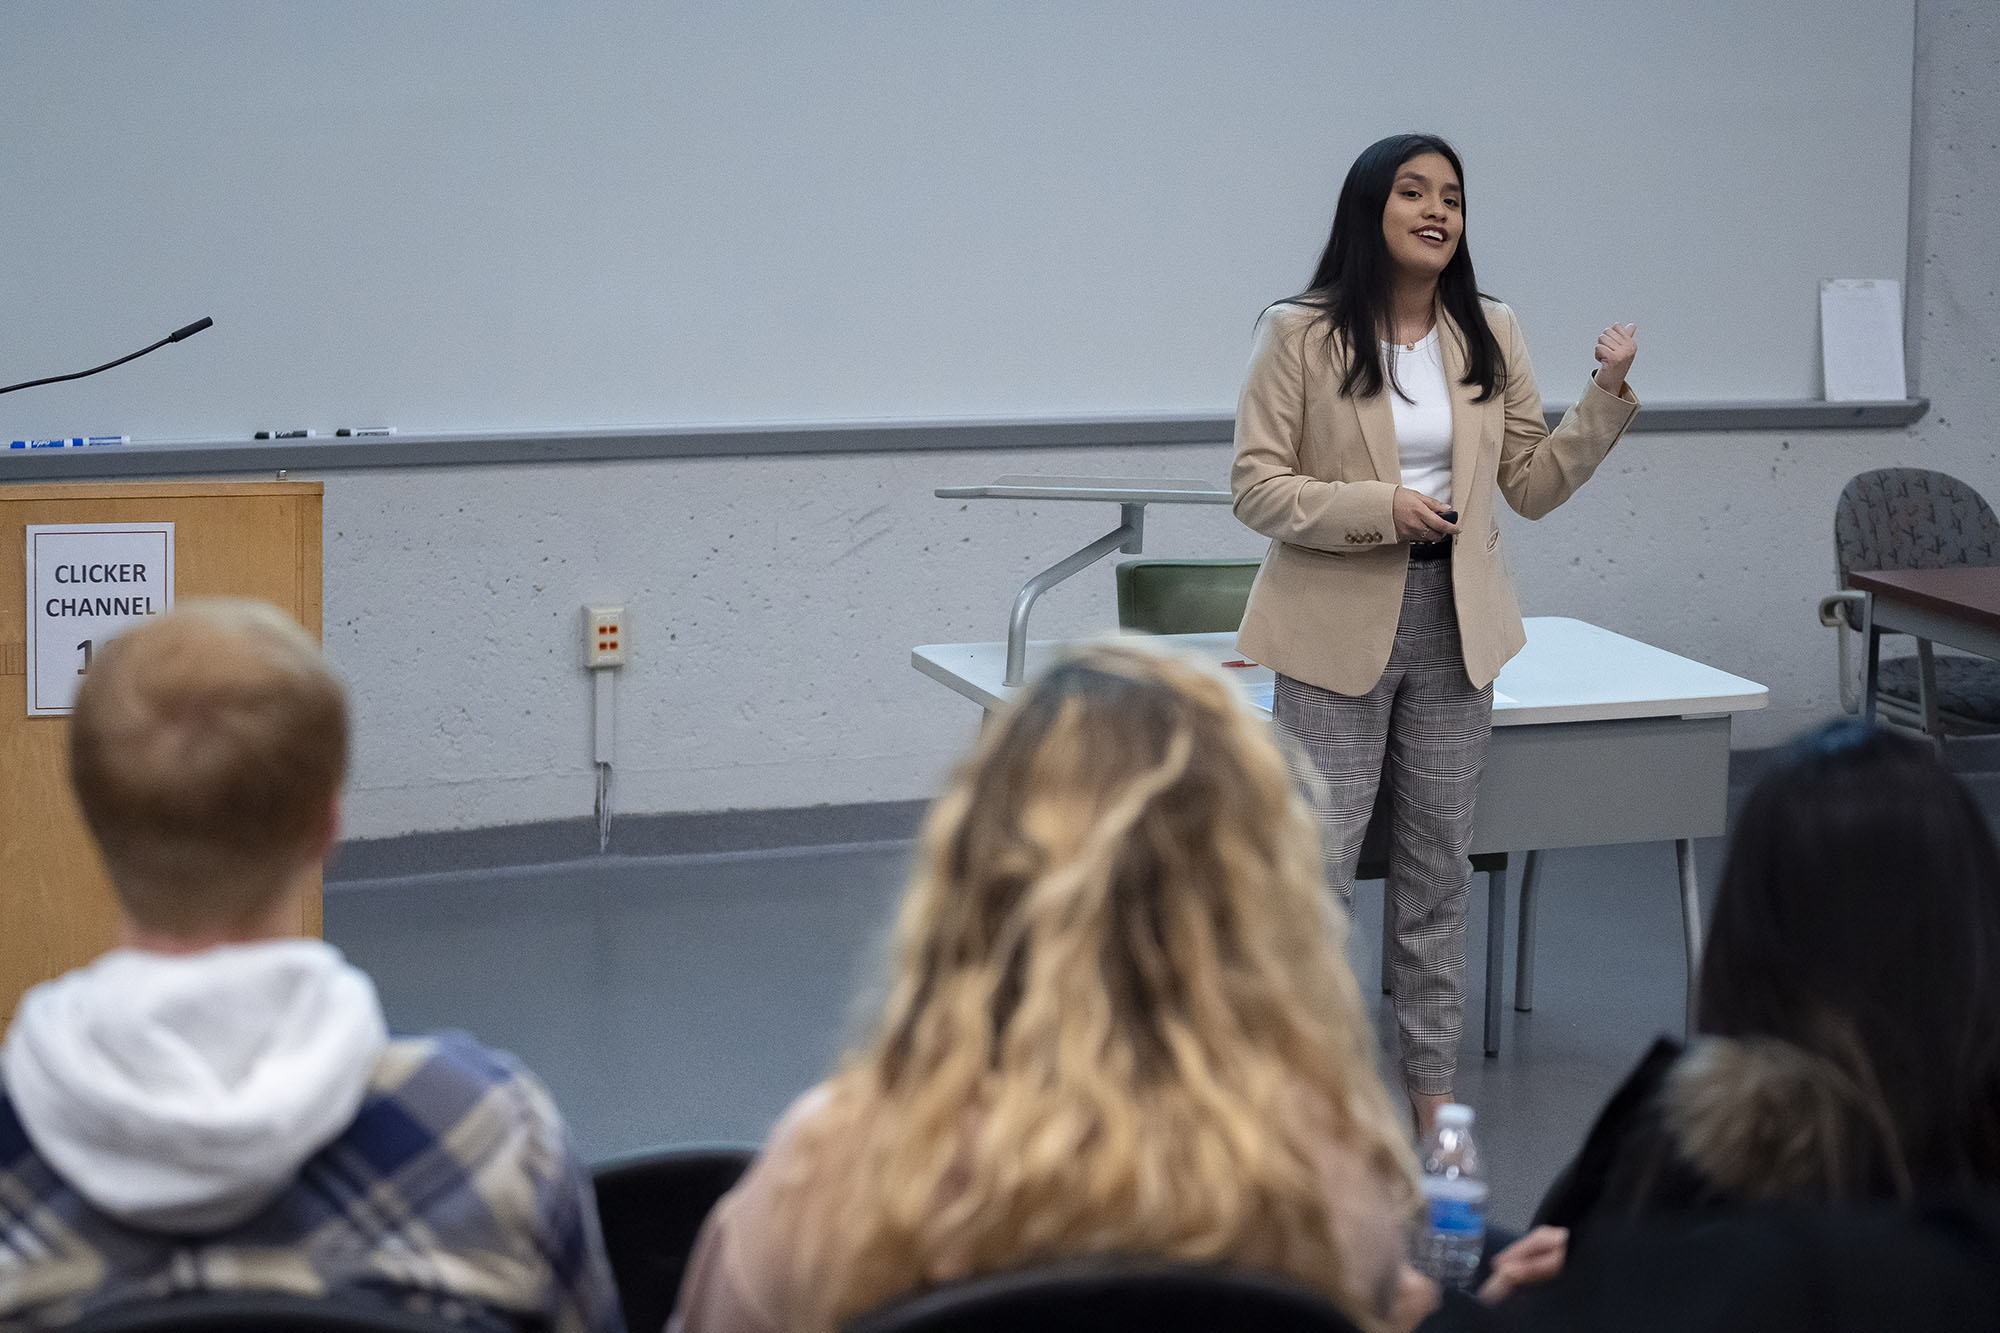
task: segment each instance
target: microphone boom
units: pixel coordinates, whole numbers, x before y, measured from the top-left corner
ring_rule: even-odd
[[[213,325],[212,317],[203,318],[136,352],[87,370],[42,378],[0,387],[0,394],[43,385],[88,377],[120,365],[156,350],[172,342],[178,342]]]

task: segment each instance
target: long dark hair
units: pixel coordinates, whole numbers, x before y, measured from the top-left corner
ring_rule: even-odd
[[[1697,1025],[1705,1033],[1731,1037],[1774,1037],[1830,1060],[1872,1099],[1897,1141],[1888,1146],[1914,1184],[2000,1180],[2000,853],[1976,801],[1926,746],[1854,722],[1838,721],[1809,734],[1754,788],[1731,842],[1700,982]]]
[[[1345,342],[1346,356],[1340,392],[1347,396],[1370,397],[1381,392],[1386,383],[1402,394],[1391,369],[1385,373],[1379,342],[1388,323],[1391,263],[1383,233],[1383,213],[1399,168],[1415,156],[1433,152],[1447,158],[1462,184],[1465,176],[1459,157],[1446,141],[1434,135],[1411,133],[1383,138],[1363,151],[1351,166],[1340,192],[1329,238],[1307,290],[1288,301],[1321,311],[1328,343]],[[1502,352],[1485,318],[1465,234],[1438,279],[1438,299],[1463,336],[1467,368],[1463,383],[1480,387],[1475,401],[1485,401],[1504,385],[1506,369]]]

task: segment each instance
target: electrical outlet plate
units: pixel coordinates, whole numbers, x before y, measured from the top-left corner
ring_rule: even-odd
[[[593,670],[621,667],[625,664],[629,641],[629,627],[624,606],[585,606],[584,611],[584,647],[586,667]]]

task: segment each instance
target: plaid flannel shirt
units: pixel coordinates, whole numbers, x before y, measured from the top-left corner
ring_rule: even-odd
[[[453,1033],[392,1042],[379,1063],[352,1126],[305,1162],[293,1183],[248,1221],[221,1233],[188,1238],[138,1230],[95,1209],[52,1170],[29,1141],[5,1091],[0,1089],[0,1327],[66,1324],[117,1304],[201,1292],[287,1293],[427,1313],[483,1329],[547,1328],[560,1333],[613,1333],[623,1327],[589,1185],[546,1090],[513,1058]]]

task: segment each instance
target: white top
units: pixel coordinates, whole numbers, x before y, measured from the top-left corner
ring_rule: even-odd
[[[1449,386],[1441,359],[1437,327],[1411,349],[1389,342],[1382,343],[1385,374],[1392,369],[1401,393],[1388,389],[1400,459],[1401,485],[1446,503],[1451,501],[1451,407]]]

